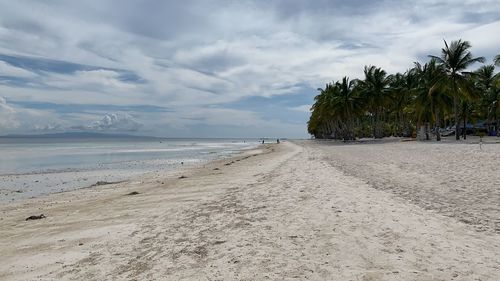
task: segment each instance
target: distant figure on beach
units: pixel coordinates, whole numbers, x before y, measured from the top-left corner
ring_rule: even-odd
[[[278,143],[279,145],[280,141],[279,139],[275,140],[277,141],[277,145]]]
[[[264,138],[262,141],[262,144],[264,144]]]

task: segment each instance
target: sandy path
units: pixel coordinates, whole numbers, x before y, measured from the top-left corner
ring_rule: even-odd
[[[448,143],[426,142],[398,142],[346,145],[333,142],[317,142],[309,144],[323,151],[323,159],[346,174],[364,180],[377,189],[386,190],[398,195],[425,209],[432,210],[474,226],[477,231],[486,231],[500,234],[500,143],[490,143],[483,145],[481,149],[477,143],[457,142],[453,141]],[[499,141],[495,136],[492,140]]]
[[[230,165],[215,163],[203,169],[194,170],[184,179],[151,179],[143,183],[132,183],[95,190],[91,189],[55,195],[45,199],[33,200],[40,209],[20,204],[1,207],[0,234],[0,280],[39,280],[105,280],[379,280],[497,280],[500,275],[500,235],[488,232],[476,232],[474,228],[455,219],[425,210],[391,193],[375,189],[362,180],[344,174],[331,166],[322,149],[306,144],[283,143],[253,157],[241,156]],[[21,221],[26,215],[41,212],[47,215],[47,219],[29,222]],[[123,196],[131,190],[140,191],[139,195]]]

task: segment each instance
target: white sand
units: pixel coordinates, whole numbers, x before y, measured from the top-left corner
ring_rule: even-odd
[[[335,167],[348,175],[362,179],[375,188],[390,191],[426,209],[436,211],[447,216],[454,217],[463,222],[474,225],[478,231],[488,231],[500,233],[500,143],[492,143],[500,139],[495,137],[486,139],[484,145],[480,148],[477,138],[469,137],[469,142],[459,142],[451,141],[447,143],[427,142],[388,142],[367,144],[341,145],[331,142],[316,142],[317,147],[325,151],[325,159]]]
[[[498,182],[483,181],[478,185],[470,186],[481,178],[498,178],[499,157],[491,164],[472,164],[470,158],[479,159],[474,147],[463,144],[404,143],[347,145],[336,146],[306,142],[297,144],[288,143],[272,146],[249,158],[242,156],[190,171],[185,179],[155,177],[134,182],[58,194],[21,203],[14,203],[0,207],[0,280],[307,280],[498,280],[500,275],[500,236],[494,228],[500,217],[500,211],[493,206],[498,194]],[[424,196],[430,189],[423,179],[428,175],[453,173],[461,164],[477,170],[459,178],[460,186],[465,192],[454,190],[457,182],[441,181],[444,177],[432,178],[432,183],[440,182],[438,195]],[[451,217],[449,210],[468,210],[464,203],[471,204],[470,214],[479,219],[478,223],[460,222],[461,216]],[[442,163],[441,151],[454,157],[467,153],[468,157],[458,158],[459,164]],[[24,217],[44,213],[47,219],[25,222]],[[492,144],[487,147],[498,155],[500,147]],[[375,155],[383,156],[378,170]],[[139,191],[137,196],[125,196],[130,191]],[[387,172],[383,167],[393,167],[395,171]],[[417,192],[415,187],[426,186],[424,190]],[[392,185],[383,189],[384,182]]]

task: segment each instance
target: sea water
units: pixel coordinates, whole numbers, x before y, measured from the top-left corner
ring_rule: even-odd
[[[152,172],[162,173],[202,163],[227,157],[246,149],[250,149],[258,145],[258,140],[226,139],[169,139],[147,138],[124,138],[100,138],[0,138],[0,202],[11,201],[90,186],[100,181],[112,182],[126,180]]]

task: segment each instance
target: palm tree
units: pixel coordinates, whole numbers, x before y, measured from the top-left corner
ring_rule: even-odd
[[[456,140],[460,140],[459,129],[459,102],[461,97],[468,92],[471,86],[467,85],[469,81],[466,76],[466,69],[471,65],[477,62],[485,62],[485,57],[474,57],[469,50],[471,48],[471,44],[467,41],[457,40],[459,41],[452,41],[450,45],[444,40],[445,46],[441,51],[441,56],[436,56],[430,55],[430,57],[435,59],[438,62],[444,66],[452,90],[455,127],[455,134]]]
[[[315,97],[315,101],[311,109],[312,113],[310,120],[308,123],[308,129],[309,133],[313,134],[317,138],[328,138],[332,135],[332,130],[331,125],[329,121],[330,117],[329,103],[331,91],[330,90],[331,85],[327,83],[325,89],[318,88],[318,91],[321,93]]]
[[[397,73],[388,77],[391,81],[389,85],[390,93],[390,98],[392,107],[390,109],[394,116],[393,120],[394,124],[394,136],[407,136],[411,135],[410,124],[409,107],[411,103],[413,92],[418,82],[416,73],[412,70],[409,70],[404,73]]]
[[[348,140],[355,140],[355,134],[354,130],[355,124],[355,119],[361,110],[361,104],[356,94],[355,88],[357,84],[357,80],[349,81],[349,78],[345,77],[340,81],[327,84],[324,89],[318,89],[321,93],[315,97],[315,102],[311,108],[312,114],[308,124],[308,131],[317,137],[322,138],[330,138]]]
[[[490,124],[494,124],[497,136],[500,134],[500,85],[496,81],[500,80],[500,74],[495,74],[495,69],[494,65],[485,65],[480,68],[474,72],[474,77],[476,81],[476,87],[482,94],[481,107],[484,110],[480,110],[485,114],[482,117],[486,119]]]
[[[333,113],[336,119],[340,121],[341,129],[341,137],[345,140],[355,140],[354,125],[354,119],[359,112],[361,107],[360,101],[356,94],[355,89],[356,83],[357,85],[357,80],[349,81],[349,77],[343,77],[342,82],[336,81],[334,89],[334,93],[332,97],[331,104]]]
[[[413,104],[418,123],[424,123],[426,131],[426,139],[429,139],[428,133],[429,125],[432,121],[435,124],[434,129],[437,141],[441,140],[440,130],[441,124],[441,119],[448,110],[448,106],[451,102],[446,85],[446,75],[444,67],[442,65],[438,65],[435,59],[431,59],[429,62],[422,66],[420,63],[416,62],[413,70],[418,78],[418,83],[414,90],[415,98]]]
[[[388,135],[403,136],[414,131],[416,125],[424,125],[427,136],[431,126],[435,129],[437,141],[440,139],[439,130],[441,126],[455,123],[455,137],[459,139],[461,120],[465,127],[468,119],[476,119],[487,120],[490,125],[490,132],[494,127],[500,137],[500,73],[495,74],[495,65],[483,66],[473,73],[466,70],[474,63],[485,61],[482,57],[473,57],[470,51],[471,46],[468,41],[457,40],[445,44],[440,56],[431,56],[431,60],[423,65],[416,63],[414,67],[406,72],[389,75],[383,70],[374,66],[364,66],[364,80],[350,80],[346,77],[338,81],[327,84],[315,98],[308,124],[308,131],[317,138],[329,138],[351,140],[355,138],[372,136],[378,138]],[[495,64],[500,67],[500,54],[495,59]]]
[[[384,113],[384,107],[386,103],[389,91],[388,86],[391,80],[387,77],[387,73],[383,70],[374,66],[365,66],[364,71],[365,79],[360,82],[360,89],[363,99],[367,102],[373,121],[373,136],[376,138],[383,138],[382,117]]]
[[[477,82],[477,86],[481,91],[486,92],[493,86],[495,78],[495,69],[494,65],[486,65],[482,66],[473,73],[475,78]]]

